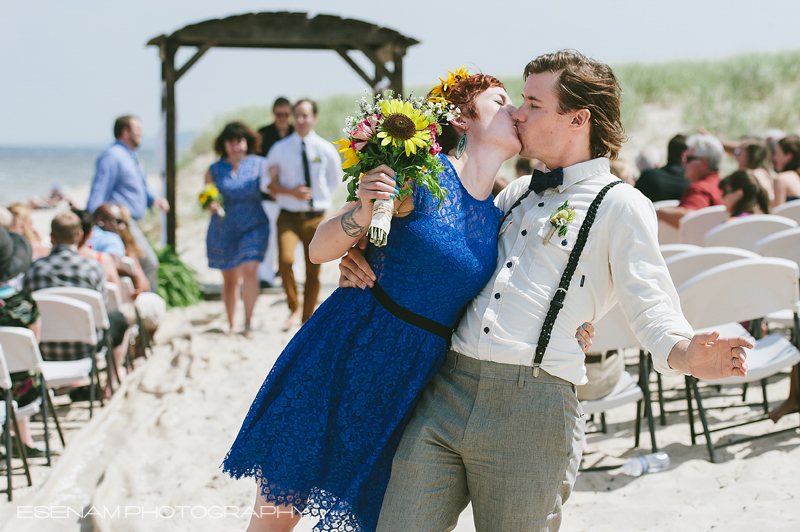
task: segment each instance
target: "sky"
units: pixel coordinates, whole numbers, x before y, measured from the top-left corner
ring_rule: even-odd
[[[459,1],[418,0],[365,2],[318,0],[271,1],[239,0],[138,0],[132,3],[115,0],[28,0],[4,3],[0,11],[0,146],[101,146],[110,141],[114,117],[134,113],[142,118],[146,137],[156,137],[160,113],[160,64],[157,48],[145,46],[149,39],[204,20],[253,12],[290,11],[328,14],[362,20],[393,29],[422,42],[408,50],[404,63],[406,85],[433,84],[448,70],[465,64],[471,69],[499,76],[521,75],[524,65],[539,54],[570,47],[610,64],[662,62],[675,59],[718,58],[746,52],[800,49],[800,2],[793,0],[580,0],[539,2],[519,0]],[[210,49],[176,84],[178,131],[199,131],[216,116],[247,105],[270,105],[277,96],[322,98],[337,93],[361,93],[367,85],[334,51]],[[179,65],[194,53],[183,48],[176,61]]]

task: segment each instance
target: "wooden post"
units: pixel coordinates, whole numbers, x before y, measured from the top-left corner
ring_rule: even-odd
[[[166,198],[169,203],[170,209],[167,215],[167,245],[174,248],[176,244],[176,213],[177,209],[176,198],[176,146],[175,142],[176,132],[175,99],[175,84],[176,76],[174,59],[178,47],[167,38],[162,45],[162,76],[163,86],[162,111],[165,116],[165,137],[166,147],[165,151],[166,167]]]
[[[398,47],[395,51],[394,56],[394,66],[391,79],[390,77],[392,91],[396,93],[405,95],[403,91],[403,58],[405,50]]]

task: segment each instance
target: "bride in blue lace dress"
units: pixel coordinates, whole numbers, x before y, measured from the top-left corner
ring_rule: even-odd
[[[419,394],[443,364],[449,333],[461,311],[492,276],[497,258],[496,239],[502,212],[494,206],[491,191],[500,164],[518,153],[521,146],[511,114],[514,108],[500,81],[479,73],[456,83],[447,98],[461,109],[461,117],[445,127],[438,139],[443,150],[439,156],[446,169],[438,177],[449,193],[441,207],[426,188],[418,188],[404,202],[395,201],[396,212],[386,247],[369,247],[366,253],[377,279],[371,290],[340,288],[325,301],[287,345],[257,395],[222,466],[232,477],[254,476],[259,488],[249,530],[292,530],[302,514],[320,518],[315,531],[374,531],[396,448]],[[350,203],[320,225],[311,246],[311,259],[320,262],[337,260],[363,236],[372,216],[372,199],[389,199],[396,195],[394,172],[384,165],[361,177],[359,202]],[[455,147],[466,133],[466,147]]]

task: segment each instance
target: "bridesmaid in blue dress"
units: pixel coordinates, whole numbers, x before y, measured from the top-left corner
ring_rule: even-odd
[[[496,240],[502,212],[494,206],[491,191],[500,164],[518,152],[521,146],[510,114],[514,109],[501,83],[493,77],[478,74],[458,83],[452,97],[463,113],[439,139],[451,154],[439,156],[446,169],[438,177],[449,193],[441,207],[426,188],[418,188],[402,203],[395,201],[395,214],[386,247],[368,249],[368,257],[378,280],[372,290],[341,287],[326,300],[287,345],[259,391],[222,466],[232,477],[254,476],[258,485],[257,499],[248,531],[291,531],[302,514],[320,518],[315,531],[375,531],[395,449],[419,395],[442,365],[450,332],[464,307],[492,276],[497,257]],[[362,177],[358,202],[350,203],[320,225],[311,246],[312,261],[338,260],[365,233],[372,215],[372,199],[389,199],[396,195],[393,170],[383,165]],[[455,144],[465,131],[470,135],[465,150],[456,157]]]
[[[239,282],[242,278],[242,296],[245,314],[244,334],[249,335],[252,312],[259,292],[257,269],[266,252],[269,236],[269,221],[261,205],[259,182],[267,159],[256,154],[260,148],[260,137],[241,122],[233,122],[226,125],[214,144],[214,148],[221,159],[209,167],[204,183],[214,183],[223,198],[224,218],[218,214],[220,206],[216,201],[207,206],[212,215],[207,235],[207,251],[209,267],[222,270],[223,278],[222,298],[225,305],[231,332],[233,332]]]

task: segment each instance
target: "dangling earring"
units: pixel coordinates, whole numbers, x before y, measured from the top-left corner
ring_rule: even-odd
[[[466,134],[464,134],[460,139],[457,145],[456,151],[456,155],[455,156],[457,160],[460,159],[464,152],[466,147],[467,141]]]

